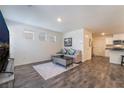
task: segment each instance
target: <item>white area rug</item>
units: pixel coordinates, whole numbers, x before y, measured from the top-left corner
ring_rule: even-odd
[[[42,64],[36,65],[33,66],[33,67],[45,80],[49,79],[60,74],[73,68],[79,65],[77,64],[73,64],[73,66],[69,66],[67,69],[62,66],[55,64],[54,64],[51,62]]]

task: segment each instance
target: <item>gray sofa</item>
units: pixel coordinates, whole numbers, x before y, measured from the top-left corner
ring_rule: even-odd
[[[78,63],[82,61],[82,55],[80,50],[76,50],[76,53],[75,51],[74,55],[65,54],[63,55],[69,57],[73,58],[73,62],[76,63]]]
[[[61,55],[65,55],[64,56],[72,58],[74,63],[78,63],[82,61],[82,54],[80,50],[75,50],[74,54],[71,54],[71,55],[67,53],[64,53],[61,49],[61,51],[54,55],[53,56]]]

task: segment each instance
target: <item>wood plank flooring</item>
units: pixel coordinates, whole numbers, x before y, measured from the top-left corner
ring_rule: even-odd
[[[108,59],[107,58],[99,57],[93,57],[93,59],[80,64],[80,65],[72,69],[57,76],[47,80],[45,80],[34,70],[32,66],[35,64],[23,65],[25,66],[19,66],[15,68],[15,84],[14,84],[16,88],[51,88],[93,88],[98,87],[96,88],[115,87],[124,87],[124,67],[119,66],[121,65],[110,64]],[[35,63],[38,64],[42,64],[40,63]]]

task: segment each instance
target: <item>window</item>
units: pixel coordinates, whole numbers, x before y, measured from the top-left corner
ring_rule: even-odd
[[[51,42],[55,43],[56,41],[56,36],[49,35],[48,38],[49,42]]]
[[[39,40],[42,41],[46,41],[47,39],[47,33],[45,32],[41,32],[39,35]]]
[[[34,32],[30,31],[24,31],[24,35],[25,39],[35,40],[34,39]]]

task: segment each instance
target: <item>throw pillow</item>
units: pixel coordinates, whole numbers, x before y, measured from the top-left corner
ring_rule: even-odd
[[[68,48],[68,52],[70,55],[74,55],[75,51],[74,49],[70,48],[69,50]]]

